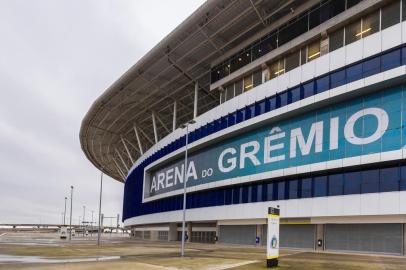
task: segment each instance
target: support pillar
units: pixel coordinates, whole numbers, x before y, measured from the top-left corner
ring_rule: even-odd
[[[263,225],[260,224],[256,225],[256,237],[258,237],[259,241],[257,242],[256,243],[257,246],[261,245],[264,240],[263,241],[262,230],[263,232],[262,227],[262,226]]]
[[[325,248],[325,238],[324,240],[325,232],[325,225],[323,224],[316,224],[316,230],[315,237],[316,235],[315,244],[315,250],[319,251],[323,251]]]
[[[177,227],[177,223],[169,223],[168,242],[169,241],[177,241],[178,235]]]
[[[177,112],[177,102],[175,99],[174,103],[173,112],[173,130],[174,132],[176,128]]]
[[[187,233],[188,237],[187,242],[191,242],[192,234],[192,224],[193,223],[189,222],[187,224]]]
[[[195,83],[194,98],[194,114],[193,118],[194,120],[197,116],[198,112],[198,88],[199,90],[198,82]]]

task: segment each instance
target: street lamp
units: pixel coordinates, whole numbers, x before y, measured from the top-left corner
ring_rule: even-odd
[[[93,228],[93,216],[94,212],[95,211],[91,210],[91,236],[92,238]]]
[[[66,209],[67,197],[65,197],[64,207],[63,220],[63,225],[66,225],[65,221],[66,215]]]
[[[69,240],[71,240],[72,232],[72,209],[73,195],[73,191],[74,187],[72,186],[71,185],[70,201],[70,227]]]
[[[186,132],[185,155],[184,165],[183,172],[183,209],[182,230],[182,239],[181,250],[181,254],[182,258],[184,256],[185,238],[185,225],[186,205],[186,185],[187,179],[186,175],[187,171],[188,155],[188,138],[189,134],[188,129],[189,125],[192,124],[196,123],[194,119],[191,120],[181,125],[181,128],[186,128]]]
[[[86,223],[85,219],[86,207],[87,206],[83,205],[83,218],[82,223],[83,227],[82,225],[83,229],[83,238],[85,235],[85,221]]]
[[[97,245],[100,245],[101,227],[101,211],[102,195],[103,177],[103,172],[101,169],[100,183],[100,187],[99,204],[99,209],[98,232]]]

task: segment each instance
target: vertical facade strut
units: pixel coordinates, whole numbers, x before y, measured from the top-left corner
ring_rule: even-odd
[[[134,164],[134,160],[131,155],[129,150],[122,136],[120,136],[121,138],[121,140],[128,155],[130,160],[131,160],[131,163]]]
[[[194,96],[194,111],[193,118],[194,120],[197,116],[198,112],[198,89],[199,85],[198,87],[198,82],[195,83]]]
[[[176,128],[177,108],[177,102],[175,99],[173,107],[173,125],[172,129],[174,132]]]
[[[153,129],[154,133],[155,143],[158,143],[158,136],[156,122],[155,112],[152,112],[152,117]]]

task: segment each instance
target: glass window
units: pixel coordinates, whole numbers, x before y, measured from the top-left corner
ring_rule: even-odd
[[[346,83],[345,70],[341,70],[336,72],[335,72],[330,75],[330,80],[331,88],[334,88],[345,84]]]
[[[236,96],[240,95],[243,91],[243,83],[242,79],[236,82],[235,83],[234,85],[235,89],[235,96]]]
[[[381,26],[382,30],[400,22],[400,1],[398,0],[382,8],[382,16],[381,14],[382,19]]]
[[[400,172],[399,167],[394,167],[390,168],[380,169],[380,192],[398,191],[399,190],[400,178]]]
[[[269,183],[267,184],[266,185],[266,200],[269,201],[273,200],[275,196],[274,195],[274,185],[273,183]]]
[[[319,25],[320,25],[320,9],[321,8],[317,7],[310,11],[309,16],[309,30]]]
[[[313,182],[314,180],[314,197],[319,197],[328,195],[327,194],[327,176],[320,176],[318,177],[314,177]]]
[[[361,37],[363,38],[371,34],[375,33],[379,31],[379,10],[377,11],[372,13],[362,19],[362,26]]]
[[[362,78],[362,63],[360,64],[354,65],[347,68],[346,69],[346,82],[349,83],[358,80]]]
[[[293,21],[290,21],[288,25],[280,29],[278,37],[278,46],[280,46],[308,31],[308,18],[306,13],[305,15],[299,18],[293,19]]]
[[[363,63],[363,77],[367,77],[378,73],[380,72],[380,56],[373,58],[364,62]]]
[[[320,55],[320,40],[317,40],[317,41],[313,43],[308,45],[308,55],[307,60],[308,62],[313,60],[319,57]]]
[[[350,8],[355,5],[359,3],[361,0],[346,0],[347,4],[347,9]]]
[[[293,180],[289,181],[289,199],[294,199],[298,198],[298,180]]]
[[[250,75],[245,77],[244,78],[244,91],[247,91],[253,88],[253,84],[252,75]]]
[[[247,203],[249,199],[249,195],[250,191],[249,193],[250,189],[249,191],[250,186],[245,186],[241,188],[242,198],[242,203]]]
[[[343,174],[339,174],[330,175],[329,177],[328,184],[329,182],[328,191],[328,195],[331,196],[343,195],[344,181]]]
[[[360,194],[361,184],[361,179],[360,172],[351,172],[349,173],[345,173],[344,176],[344,195],[353,194]]]
[[[233,197],[232,195],[233,199],[233,204],[239,204],[240,200],[240,188],[238,187],[234,187],[233,190],[233,195],[232,193]]]
[[[329,89],[329,83],[330,79],[329,75],[327,75],[325,76],[320,78],[316,80],[316,94],[321,93]]]
[[[379,170],[377,169],[373,170],[369,170],[363,171],[361,173],[362,180],[361,185],[361,193],[370,193],[379,192]]]
[[[406,19],[406,1],[404,0],[402,0],[402,20],[405,21]]]
[[[262,198],[263,198],[262,195],[263,186],[264,185],[260,184],[257,186],[257,200],[255,201],[259,202],[263,201]]]
[[[258,185],[252,185],[254,186],[249,186],[249,193],[248,200],[249,204],[251,202],[257,202],[257,189]]]
[[[302,87],[303,89],[303,98],[306,98],[314,95],[314,81],[312,81],[308,83],[303,85]]]
[[[262,70],[258,70],[253,73],[253,87],[255,87],[261,84],[262,84]]]
[[[277,94],[277,108],[279,108],[287,105],[288,103],[288,93],[286,92],[282,92],[284,93]]]
[[[279,182],[277,183],[278,191],[277,196],[277,200],[285,200],[286,198],[285,193],[286,195],[286,191],[285,186],[286,186],[285,182]]]
[[[302,65],[306,63],[307,61],[306,62],[307,56],[307,48],[306,46],[304,47],[300,50],[300,64]]]
[[[269,68],[270,70],[270,79],[272,79],[280,75],[284,74],[285,70],[284,63],[284,59],[279,60],[271,64]]]
[[[400,50],[398,48],[397,50],[387,53],[381,56],[381,71],[385,71],[396,67],[400,66],[401,60],[400,54]]]
[[[360,39],[361,37],[361,22],[362,21],[358,20],[353,23],[345,27],[345,43],[346,45],[354,42]]]
[[[339,48],[343,47],[344,43],[344,28],[342,28],[334,32],[329,35],[329,51],[331,52]]]
[[[300,87],[295,87],[297,88],[291,89],[289,92],[290,96],[289,100],[290,98],[290,103],[292,103],[300,100],[301,98],[301,94]]]
[[[233,84],[226,86],[225,91],[225,99],[228,100],[232,99],[234,96],[234,84]]]
[[[297,51],[287,56],[286,59],[285,66],[286,72],[291,70],[299,66],[300,64],[300,51]]]
[[[312,179],[310,178],[306,178],[301,180],[301,198],[308,198],[312,197]]]
[[[401,176],[400,177],[400,190],[402,191],[406,190],[406,166],[401,166],[400,169]]]

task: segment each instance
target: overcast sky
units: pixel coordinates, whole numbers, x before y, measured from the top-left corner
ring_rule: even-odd
[[[69,197],[70,185],[75,186],[74,195],[73,221],[77,223],[86,204],[86,221],[91,217],[90,210],[95,210],[95,221],[98,207],[99,173],[87,159],[81,150],[78,135],[82,119],[94,100],[140,58],[204,2],[203,0],[93,0],[0,0],[0,213],[0,223],[56,223],[61,222],[65,196]],[[123,184],[105,176],[102,211],[107,216],[114,216],[122,212]]]

